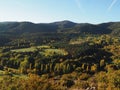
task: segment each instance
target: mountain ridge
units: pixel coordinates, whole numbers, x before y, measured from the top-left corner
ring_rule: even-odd
[[[120,34],[120,22],[111,22],[98,24],[82,23],[76,23],[71,21],[65,20],[63,21],[61,21],[49,23],[34,23],[25,21],[23,22],[0,22],[0,32],[4,32],[19,33],[24,33],[28,32],[30,33],[45,32],[55,32],[59,33],[57,32],[62,33],[83,33],[98,34]]]

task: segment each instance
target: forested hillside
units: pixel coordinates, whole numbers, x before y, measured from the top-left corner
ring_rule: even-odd
[[[115,90],[120,89],[120,36],[119,38],[120,32],[120,23],[118,22],[105,23],[96,25],[86,23],[80,24],[67,21],[60,22],[36,24],[29,22],[1,22],[0,25],[0,90],[72,90],[76,89],[91,90]]]
[[[95,25],[87,23],[76,23],[69,21],[65,20],[67,21],[56,22],[52,23],[37,23],[37,24],[29,22],[1,22],[0,25],[0,32],[5,32],[16,33],[16,31],[18,35],[19,33],[21,34],[30,32],[29,33],[45,32],[54,32],[61,33],[59,32],[63,33],[61,32],[65,33],[63,32],[68,33],[83,33],[98,34],[115,34],[119,35],[120,29],[120,24],[119,22],[115,22],[105,23]]]

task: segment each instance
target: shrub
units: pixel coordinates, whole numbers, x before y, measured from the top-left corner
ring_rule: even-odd
[[[80,88],[85,89],[86,89],[90,86],[88,82],[81,82],[78,84]]]
[[[85,73],[84,73],[78,78],[81,80],[86,80],[91,76],[89,74]]]
[[[74,81],[72,80],[67,80],[63,81],[62,85],[69,88],[73,85],[74,85]]]

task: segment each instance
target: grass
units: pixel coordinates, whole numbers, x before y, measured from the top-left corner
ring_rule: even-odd
[[[28,48],[16,49],[10,51],[14,52],[33,52],[37,49],[34,47],[29,47],[31,48]]]
[[[58,55],[67,55],[68,53],[63,49],[58,49],[50,48],[52,47],[45,45],[41,45],[43,46],[37,46],[28,48],[16,49],[10,51],[15,52],[33,52],[38,49],[36,48],[41,49],[42,49],[44,50],[40,51],[40,55],[41,54],[45,56],[53,56],[57,54]]]
[[[37,48],[44,49],[49,49],[51,47],[47,45],[43,45],[41,46],[37,46]]]
[[[34,52],[36,50],[38,49],[36,48],[41,49],[49,49],[50,47],[51,46],[43,45],[41,46],[37,46],[28,48],[24,48],[11,50],[13,52]]]
[[[27,75],[19,74],[12,74],[12,77],[17,77],[26,79],[28,76]],[[3,80],[4,75],[5,76],[9,76],[5,74],[5,71],[1,70],[0,71],[0,80]]]
[[[65,50],[61,49],[45,49],[44,52],[42,52],[43,55],[48,56],[52,56],[56,54],[59,55],[67,55],[68,54]]]

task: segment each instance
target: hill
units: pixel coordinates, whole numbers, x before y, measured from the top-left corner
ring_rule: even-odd
[[[21,34],[26,33],[30,33],[45,32],[50,32],[65,33],[83,33],[98,34],[108,34],[119,35],[120,33],[120,22],[114,22],[104,23],[96,25],[87,23],[75,23],[70,21],[64,20],[66,21],[62,21],[50,23],[39,23],[37,24],[29,22],[1,22],[0,25],[0,32],[7,32]]]
[[[87,23],[76,23],[69,21],[59,21],[61,22],[47,23],[39,23],[37,24],[29,22],[1,22],[0,25],[0,90],[72,90],[76,89],[85,90],[114,90],[112,89],[119,90],[120,86],[120,37],[119,39],[120,32],[120,22],[112,22],[95,25]]]

